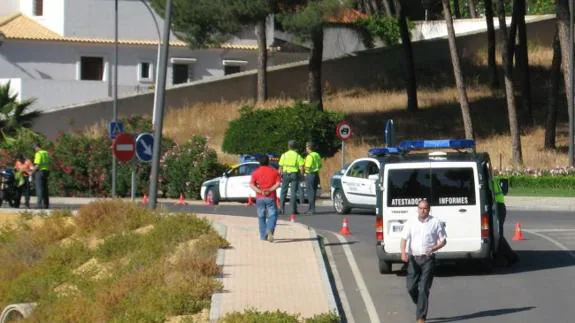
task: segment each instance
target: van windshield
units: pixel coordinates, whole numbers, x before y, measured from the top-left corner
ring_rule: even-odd
[[[474,176],[473,168],[468,167],[464,168],[432,168],[410,169],[393,169],[389,170],[387,178],[387,190],[388,194],[387,207],[395,207],[416,206],[421,199],[427,199],[432,206],[469,205],[474,205],[476,202]]]

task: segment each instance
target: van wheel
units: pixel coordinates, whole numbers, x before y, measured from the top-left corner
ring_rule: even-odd
[[[494,257],[493,253],[490,253],[488,257],[488,258],[480,260],[480,267],[482,272],[486,274],[490,274],[493,270],[494,264]]]
[[[333,206],[337,214],[348,214],[350,210],[350,209],[347,204],[347,202],[341,190],[337,190],[334,192],[333,199]]]
[[[392,263],[380,259],[379,262],[379,272],[382,274],[387,274],[391,273],[392,269]]]

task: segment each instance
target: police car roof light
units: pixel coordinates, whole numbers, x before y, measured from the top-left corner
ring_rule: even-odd
[[[248,154],[244,155],[240,155],[239,160],[240,163],[251,162],[256,162],[260,156],[265,155],[263,154],[258,153],[250,155]],[[279,160],[276,154],[270,153],[268,154],[267,154],[270,160],[271,161],[275,161]]]
[[[407,150],[428,149],[436,149],[440,148],[447,149],[471,149],[475,147],[475,141],[470,139],[448,139],[444,140],[409,140],[403,141],[399,144],[399,148]]]
[[[402,150],[400,148],[396,147],[386,147],[384,148],[373,148],[368,150],[368,154],[370,155],[377,156],[387,155],[394,154],[398,154],[402,152]]]

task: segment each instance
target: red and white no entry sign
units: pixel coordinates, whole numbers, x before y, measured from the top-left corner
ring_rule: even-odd
[[[339,123],[336,127],[336,134],[340,139],[344,141],[352,137],[352,131],[350,126],[348,122],[344,120]]]
[[[135,141],[133,136],[128,134],[121,133],[117,135],[113,142],[113,152],[119,162],[127,162],[133,159],[135,152]]]

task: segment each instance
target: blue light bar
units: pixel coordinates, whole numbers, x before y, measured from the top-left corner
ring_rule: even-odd
[[[379,156],[393,154],[398,154],[402,152],[402,150],[397,147],[387,147],[385,148],[375,148],[369,149],[368,154],[370,155]]]
[[[469,149],[475,147],[475,141],[468,139],[447,139],[445,140],[409,140],[403,141],[399,144],[399,148],[408,150],[427,149],[449,148],[450,149]]]
[[[239,156],[239,161],[240,163],[249,162],[254,162],[258,161],[259,157],[260,157],[265,154],[256,153],[256,154],[249,155],[249,154]],[[277,161],[279,161],[279,159],[276,154],[270,153],[266,155],[268,155],[270,162]]]

